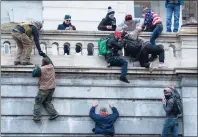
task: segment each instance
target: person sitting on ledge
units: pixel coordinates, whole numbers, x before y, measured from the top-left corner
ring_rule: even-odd
[[[112,137],[115,133],[114,125],[113,125],[116,121],[119,116],[119,113],[116,107],[115,107],[111,104],[109,105],[111,108],[113,112],[113,114],[109,114],[107,108],[101,108],[99,114],[95,114],[95,109],[98,105],[99,104],[95,103],[91,106],[93,107],[90,109],[89,117],[95,122],[95,128],[92,129],[92,131],[96,134],[102,134],[109,137]]]
[[[126,83],[130,83],[126,77],[127,73],[128,62],[120,57],[119,53],[117,52],[122,49],[122,46],[120,42],[121,38],[121,32],[117,31],[113,32],[115,33],[110,34],[109,39],[107,41],[107,48],[110,52],[105,55],[105,58],[108,64],[108,67],[113,66],[118,66],[120,67],[121,65],[122,69],[121,72],[120,81],[122,81]]]
[[[36,66],[32,73],[32,76],[35,77],[39,77],[39,90],[36,97],[35,96],[35,101],[33,113],[33,119],[35,122],[39,122],[41,117],[40,110],[41,112],[41,105],[45,106],[44,107],[50,115],[49,120],[53,120],[59,116],[57,111],[55,109],[52,103],[51,104],[53,94],[54,94],[55,89],[56,85],[55,80],[55,73],[54,66],[50,58],[45,54],[43,56],[42,62],[42,66],[40,67]]]
[[[108,8],[108,12],[105,18],[104,17],[98,26],[98,30],[103,31],[115,31],[116,29],[116,18],[114,17],[115,11],[114,12],[110,6]]]
[[[69,15],[65,15],[64,21],[63,24],[59,24],[57,30],[76,30],[76,27],[75,26],[71,24],[71,16]]]
[[[130,33],[124,32],[122,32],[122,47],[124,47],[124,50],[132,57],[133,57],[140,62],[141,67],[149,68],[150,71],[154,70],[153,69],[153,63],[150,63],[149,60],[149,54],[154,54],[159,56],[159,68],[166,67],[166,66],[164,63],[164,48],[161,44],[153,46],[149,41],[147,41],[140,37],[138,37],[139,35],[139,31],[140,33],[142,29],[141,27],[137,27],[139,28]]]

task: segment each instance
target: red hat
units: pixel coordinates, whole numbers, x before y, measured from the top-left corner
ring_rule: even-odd
[[[119,31],[115,31],[114,34],[114,36],[120,39],[121,39],[122,34],[123,33]]]
[[[129,14],[125,16],[125,21],[132,20],[132,15]]]

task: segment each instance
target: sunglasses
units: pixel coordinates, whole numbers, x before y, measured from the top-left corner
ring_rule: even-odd
[[[72,20],[67,20],[65,21],[70,22]]]

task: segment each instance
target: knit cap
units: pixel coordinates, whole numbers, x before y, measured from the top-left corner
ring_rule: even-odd
[[[109,16],[111,14],[115,14],[115,12],[110,5],[108,8],[107,16]]]

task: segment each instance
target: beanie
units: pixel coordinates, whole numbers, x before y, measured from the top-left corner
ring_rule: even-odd
[[[107,16],[109,16],[111,14],[115,14],[115,12],[110,5],[108,8]]]
[[[71,16],[69,15],[65,15],[64,19],[71,20]]]
[[[164,93],[172,93],[172,89],[168,88],[165,88],[164,91]]]

